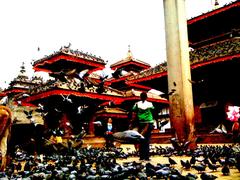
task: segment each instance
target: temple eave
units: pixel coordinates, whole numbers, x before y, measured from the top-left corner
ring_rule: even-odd
[[[234,7],[240,6],[240,2],[233,2],[233,4],[226,6],[224,6],[220,8],[214,10],[203,14],[193,18],[187,21],[188,26],[189,25],[195,23],[199,21],[207,18],[214,15],[225,11]]]
[[[93,93],[83,93],[75,91],[60,89],[54,89],[56,90],[51,90],[39,93],[23,99],[24,102],[27,103],[34,103],[34,102],[39,100],[44,99],[55,96],[62,96],[62,95],[66,96],[70,95],[83,98],[96,99],[103,101],[109,101],[111,100],[116,102],[117,103],[122,102],[123,100],[123,98],[109,95]]]
[[[191,69],[195,69],[196,68],[205,66],[210,64],[214,64],[226,61],[234,60],[232,59],[236,58],[240,58],[240,54],[235,54],[237,55],[232,55],[219,58],[212,59],[211,61],[203,62],[198,63],[194,64],[191,65]]]
[[[100,114],[101,113],[97,114],[96,113],[96,117],[105,117],[110,118],[108,117],[115,118],[125,119],[129,116],[127,114],[123,114],[113,113],[104,113]]]
[[[133,66],[133,65],[143,69],[146,69],[151,67],[152,66],[148,65],[138,62],[134,61],[127,61],[129,62],[120,63],[122,64],[117,64],[113,66],[114,65],[109,66],[113,69],[115,69],[124,67],[129,66]]]
[[[45,67],[53,66],[60,61],[65,62],[71,62],[75,64],[75,63],[79,64],[83,64],[89,68],[91,69],[98,68],[104,68],[105,64],[106,63],[103,63],[95,61],[89,61],[89,60],[78,57],[73,56],[66,54],[62,54],[60,55],[54,56],[48,59],[46,59],[43,61],[37,62],[39,63],[34,64],[34,69],[37,70],[42,70],[47,68]],[[73,67],[75,67],[74,65]]]
[[[161,72],[153,74],[146,76],[142,76],[138,78],[138,77],[132,79],[128,79],[126,83],[129,84],[140,83],[138,82],[148,81],[152,79],[159,78],[167,75],[167,71],[163,71],[165,72]]]

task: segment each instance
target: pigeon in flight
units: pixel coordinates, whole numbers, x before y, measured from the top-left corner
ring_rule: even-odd
[[[0,101],[0,104],[3,105],[7,105],[8,103],[8,96],[4,96]]]
[[[49,73],[50,76],[55,78],[56,79],[61,81],[62,82],[67,82],[67,80],[65,76],[66,76],[66,73],[62,71],[58,71],[60,72],[55,72]]]
[[[161,120],[159,125],[161,126],[159,127],[160,129],[165,126],[165,125],[169,123],[169,122],[168,118],[167,120],[166,119],[162,120]]]
[[[70,95],[65,96],[61,94],[62,97],[64,102],[73,103],[72,101],[73,100],[69,98]]]
[[[199,84],[204,82],[204,80],[203,79],[195,81],[193,80],[188,79],[189,82],[193,84]]]
[[[102,122],[100,121],[96,121],[94,122],[93,123],[93,124],[98,126],[102,126]]]
[[[80,80],[84,81],[84,80],[89,74],[89,69],[86,69],[82,71],[77,75],[79,76]]]
[[[77,109],[77,114],[82,114],[82,113],[84,110],[85,109],[81,106],[80,105]]]
[[[222,124],[219,124],[212,132],[211,130],[210,134],[217,132],[215,133],[226,134],[227,134],[227,131],[225,126],[221,123]]]
[[[33,110],[27,111],[23,110],[25,111],[23,111],[27,118],[27,119],[31,119],[33,116],[32,117]]]
[[[122,70],[123,72],[123,69],[122,68],[118,68],[112,73],[112,77],[116,79],[120,78],[123,74]]]
[[[171,89],[171,91],[166,94],[161,94],[160,96],[163,98],[169,99],[169,96],[173,95],[173,93],[177,90],[175,89]]]

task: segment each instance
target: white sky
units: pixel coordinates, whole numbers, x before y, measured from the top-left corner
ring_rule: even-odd
[[[11,80],[18,75],[22,62],[25,62],[28,73],[32,73],[30,64],[33,59],[36,60],[48,55],[71,42],[71,48],[81,50],[100,56],[105,60],[108,60],[109,65],[126,57],[129,44],[134,57],[149,63],[154,66],[166,60],[165,55],[165,42],[163,0],[20,0],[2,0],[0,3],[0,21],[1,25],[0,32],[0,57],[1,61],[0,72],[0,87],[6,87]],[[186,0],[186,11],[188,19],[211,10],[214,0]],[[231,2],[231,0],[218,0],[221,6],[227,3]],[[40,46],[40,51],[36,50]]]

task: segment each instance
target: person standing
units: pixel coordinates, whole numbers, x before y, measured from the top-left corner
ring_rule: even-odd
[[[235,145],[236,143],[240,143],[240,117],[237,122],[236,120],[233,124],[232,128],[232,132],[233,142]]]
[[[106,139],[105,137],[106,141],[106,146],[107,148],[115,146],[113,144],[113,128],[112,119],[110,118],[108,118],[107,122],[107,126],[106,129],[107,127],[105,135]]]
[[[139,133],[143,135],[145,139],[140,142],[139,146],[139,150],[140,160],[144,160],[149,161],[150,153],[149,154],[150,148],[150,143],[151,133],[154,127],[154,123],[153,114],[154,107],[152,103],[148,101],[147,100],[147,94],[144,92],[143,91],[140,95],[140,99],[142,99],[133,105],[132,111],[136,112],[137,113],[138,123],[138,129]]]

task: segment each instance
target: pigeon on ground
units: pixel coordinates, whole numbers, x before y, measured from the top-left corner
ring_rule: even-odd
[[[115,140],[120,142],[123,143],[127,143],[131,144],[138,143],[142,140],[144,140],[144,138],[141,134],[134,130],[128,130],[121,132],[117,132],[113,134],[113,136]]]

